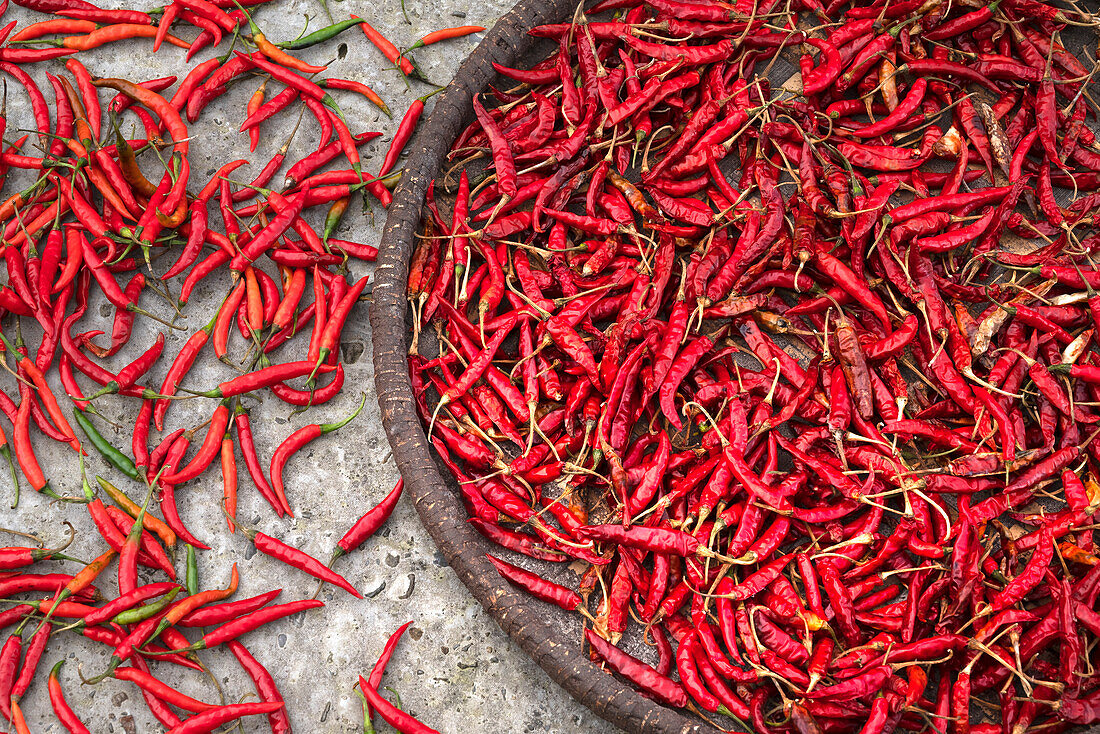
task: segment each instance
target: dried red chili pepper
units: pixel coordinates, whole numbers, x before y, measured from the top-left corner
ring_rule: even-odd
[[[648,693],[671,705],[682,707],[687,704],[687,695],[680,685],[602,639],[593,630],[585,630],[585,636],[591,646],[611,668]]]
[[[504,578],[523,589],[537,598],[554,604],[569,612],[575,609],[582,603],[581,597],[571,590],[542,578],[537,575],[496,558],[491,555],[487,555],[489,560]]]

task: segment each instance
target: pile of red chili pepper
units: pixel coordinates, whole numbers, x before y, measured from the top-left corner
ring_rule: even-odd
[[[106,671],[89,670],[85,684],[111,677],[136,684],[153,716],[173,734],[208,732],[244,716],[265,715],[273,732],[290,732],[290,720],[275,680],[237,638],[276,620],[325,605],[315,598],[274,604],[281,590],[229,601],[239,582],[235,565],[225,588],[202,589],[195,550],[209,548],[184,525],[176,504],[190,482],[220,469],[224,496],[208,509],[245,534],[259,552],[360,597],[353,585],[323,562],[271,536],[237,522],[238,455],[252,483],[278,516],[294,515],[283,470],[299,449],[350,422],[366,403],[339,422],[308,425],[292,432],[263,463],[255,445],[247,400],[270,393],[296,413],[332,401],[343,389],[340,335],[369,282],[361,263],[375,260],[375,247],[333,237],[356,193],[364,190],[387,206],[398,160],[424,107],[416,101],[389,146],[379,177],[366,173],[358,148],[382,133],[352,132],[337,100],[340,94],[357,93],[390,114],[380,97],[360,81],[321,77],[327,68],[307,63],[294,54],[358,27],[403,75],[420,75],[412,61],[362,19],[351,17],[283,44],[267,39],[242,6],[259,6],[267,0],[176,0],[155,13],[101,8],[83,0],[14,0],[17,6],[51,15],[35,23],[9,22],[0,29],[0,74],[6,78],[0,136],[15,140],[0,152],[0,182],[27,181],[26,188],[0,196],[6,282],[0,289],[4,365],[16,389],[0,390],[0,407],[13,429],[0,429],[0,450],[9,464],[16,508],[21,483],[52,499],[72,504],[86,527],[95,527],[102,554],[75,574],[43,571],[34,564],[79,561],[53,548],[0,547],[0,631],[14,626],[0,645],[0,713],[19,733],[29,730],[18,703],[35,680],[50,637],[62,629],[105,644],[112,654]],[[289,140],[248,184],[235,177],[248,160],[229,161],[205,178],[189,164],[190,127],[210,104],[236,84],[255,86],[241,125],[255,151],[262,129],[277,115],[314,118],[317,148],[299,160],[288,159]],[[95,77],[78,58],[96,48],[127,39],[147,39],[154,51],[164,42],[188,49],[187,59],[211,46],[221,55],[191,64],[185,76],[140,81]],[[254,683],[259,702],[209,704],[190,697],[154,677],[162,664],[206,671],[196,652],[225,645]],[[331,562],[359,547],[387,520],[402,492],[402,483],[351,527],[336,545]],[[47,679],[50,702],[67,731],[86,732],[88,712],[73,712],[66,703],[56,664]],[[229,282],[208,325],[186,324],[187,304],[200,285],[208,292]],[[105,362],[135,352],[135,319],[160,320],[167,327],[116,373]],[[99,426],[128,405],[137,412],[126,450],[112,444]],[[35,445],[48,440],[72,446],[72,464],[63,469],[39,460]],[[217,385],[198,384],[195,366],[217,365],[217,358],[240,374]],[[83,477],[83,494],[63,497],[49,483],[62,472]],[[428,34],[412,48],[484,30],[467,26]],[[29,110],[37,129],[24,132],[8,125],[7,109]],[[112,471],[90,481],[84,471],[87,452],[97,453]],[[181,399],[206,420],[175,428]],[[372,710],[389,712],[373,674]],[[168,331],[190,333],[173,356]],[[117,596],[101,582],[117,564]],[[50,85],[52,104],[34,77],[40,73]],[[127,139],[122,130],[136,125],[145,135]],[[0,1],[0,23],[9,6]]]
[[[530,69],[496,67],[503,81],[473,100],[476,117],[452,145],[450,170],[429,189],[422,233],[411,261],[408,294],[418,334],[410,355],[410,376],[431,442],[454,477],[475,529],[510,553],[513,562],[491,559],[506,579],[538,598],[580,614],[591,656],[656,702],[691,709],[719,727],[769,732],[1051,733],[1099,720],[1100,562],[1093,532],[1100,501],[1100,271],[1097,264],[1100,175],[1094,47],[1097,20],[1072,3],[915,0],[603,0],[570,22],[534,28],[558,50]],[[1084,33],[1089,52],[1066,49]]]

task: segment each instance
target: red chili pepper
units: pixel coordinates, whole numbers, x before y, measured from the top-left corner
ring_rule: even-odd
[[[382,678],[395,650],[397,645],[407,629],[414,623],[410,621],[401,626],[390,635],[385,644],[382,652],[372,668],[368,676],[367,681],[368,685],[376,690],[381,684]],[[367,709],[368,717],[370,714],[370,710],[368,705]]]
[[[257,236],[249,241],[247,245],[232,259],[230,266],[232,271],[243,272],[246,266],[275,245],[277,240],[287,231],[302,212],[306,199],[306,192],[302,191],[287,200],[287,204]]]
[[[281,444],[273,454],[270,469],[271,483],[276,494],[287,513],[291,511],[285,495],[283,473],[286,462],[303,446],[320,436],[341,428],[357,416],[365,404],[365,394],[359,405],[353,413],[340,421],[326,424],[311,424],[296,431]]]
[[[132,592],[138,587],[137,570],[138,551],[142,546],[142,540],[144,533],[144,520],[148,505],[152,495],[152,488],[151,486],[145,501],[136,519],[128,530],[119,554],[118,584],[120,594],[124,595]],[[169,563],[168,568],[172,568]]]
[[[349,582],[340,575],[328,568],[320,561],[307,554],[263,533],[252,531],[240,525],[241,530],[254,544],[257,550],[299,570],[303,571],[327,583],[331,583],[344,589],[357,598],[363,598]],[[225,627],[230,627],[233,623],[228,623]]]
[[[336,369],[325,365],[317,367],[313,361],[301,361],[273,365],[224,382],[215,389],[198,394],[205,397],[218,398],[227,398],[258,390],[279,383],[299,377],[310,375],[316,369],[322,372],[329,372]]]
[[[28,481],[36,491],[51,496],[56,496],[44,475],[33,449],[30,438],[29,426],[31,415],[31,399],[22,399],[13,427],[12,447],[17,461],[21,470]]]
[[[200,714],[190,717],[177,726],[168,730],[168,734],[201,734],[215,730],[224,724],[246,716],[263,715],[269,715],[279,710],[285,705],[281,702],[255,702],[249,703],[230,704],[213,708]]]
[[[276,589],[257,596],[233,602],[226,602],[219,604],[208,604],[179,618],[175,625],[182,627],[203,627],[221,624],[251,613],[265,606],[281,594],[282,589]]]
[[[223,400],[215,410],[208,427],[206,435],[198,451],[189,463],[173,471],[163,473],[160,480],[165,484],[176,485],[199,476],[213,461],[220,451],[221,443],[230,419],[230,409],[228,400]]]
[[[393,705],[387,700],[360,675],[359,686],[372,710],[377,712],[383,719],[397,730],[403,734],[439,734],[439,733]]]
[[[581,597],[571,590],[542,578],[535,574],[507,563],[491,555],[486,556],[505,579],[523,589],[540,600],[552,603],[568,612],[577,608],[582,602]]]
[[[593,630],[585,630],[585,636],[591,646],[616,672],[625,677],[651,695],[672,706],[682,707],[687,705],[687,694],[679,684],[654,670],[649,666],[634,658],[598,636]]]
[[[334,348],[338,337],[352,309],[366,286],[369,276],[364,276],[355,283],[332,310],[321,332],[318,345],[319,349],[317,366],[325,361]]]
[[[133,667],[120,667],[113,671],[112,676],[120,680],[131,682],[169,704],[191,712],[200,713],[214,709],[213,705],[204,703],[179,692],[145,672]]]
[[[805,43],[816,48],[821,52],[819,65],[813,69],[813,74],[803,76],[803,94],[807,96],[819,94],[829,88],[840,74],[842,70],[842,62],[834,41],[811,38],[807,38]]]
[[[379,169],[379,178],[393,170],[399,157],[412,137],[422,114],[427,96],[415,99],[411,104],[400,122],[381,165]]]
[[[337,558],[351,552],[360,546],[369,538],[386,522],[393,511],[403,491],[403,477],[397,483],[391,492],[378,504],[357,520],[338,542],[329,565],[333,564]]]
[[[138,587],[129,593],[120,595],[90,614],[84,617],[84,624],[89,625],[97,625],[112,619],[117,615],[128,610],[132,609],[141,603],[170,593],[181,588],[179,584],[172,582],[159,582]]]
[[[240,642],[233,640],[226,645],[252,680],[262,701],[268,703],[283,704],[283,699],[271,674],[251,654]],[[273,734],[281,734],[291,731],[289,717],[284,706],[268,713],[268,718]]]
[[[241,635],[274,621],[296,613],[324,606],[324,603],[318,600],[303,600],[279,605],[266,607],[258,611],[226,623],[208,633],[200,640],[190,646],[189,650],[209,649],[233,640]],[[321,569],[334,576],[339,576],[326,569],[321,564]],[[276,547],[284,547],[276,541]]]
[[[65,661],[60,659],[53,667],[48,677],[48,690],[51,706],[62,725],[72,734],[90,734],[90,730],[87,729],[73,711],[65,699],[58,676],[61,667]]]
[[[492,153],[497,179],[496,183],[498,192],[506,201],[516,195],[518,188],[515,163],[508,144],[496,122],[484,107],[475,95],[473,99],[474,110],[478,120],[488,138]]]

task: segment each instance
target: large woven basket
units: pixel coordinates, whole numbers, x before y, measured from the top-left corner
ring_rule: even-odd
[[[370,319],[372,328],[376,386],[384,424],[398,467],[413,497],[419,515],[442,553],[464,584],[513,640],[570,694],[605,719],[630,732],[650,734],[701,734],[718,730],[646,699],[593,664],[581,648],[578,620],[509,588],[484,556],[492,547],[467,524],[465,508],[435,463],[415,409],[406,362],[410,330],[405,295],[408,266],[428,184],[440,173],[442,162],[456,136],[472,118],[471,97],[486,88],[496,75],[491,62],[512,65],[529,53],[533,43],[526,30],[543,23],[560,21],[573,13],[575,0],[522,0],[490,32],[460,68],[454,80],[438,97],[433,111],[413,142],[402,181],[395,193],[381,241]]]

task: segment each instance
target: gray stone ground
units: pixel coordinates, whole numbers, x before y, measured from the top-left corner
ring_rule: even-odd
[[[274,624],[243,639],[259,660],[273,672],[285,696],[295,729],[300,732],[354,732],[362,727],[360,700],[352,691],[357,674],[367,672],[391,631],[410,618],[416,622],[394,657],[384,683],[400,692],[407,708],[444,732],[609,732],[614,729],[569,698],[500,631],[445,565],[406,498],[386,527],[358,552],[340,561],[338,569],[369,597],[361,601],[327,587],[320,594],[327,607]],[[347,415],[365,391],[368,405],[361,416],[341,433],[316,441],[292,461],[287,474],[288,493],[298,517],[279,521],[255,491],[241,465],[240,520],[319,557],[326,557],[343,530],[390,489],[397,478],[374,398],[369,327],[363,305],[345,331],[343,348],[347,373],[345,393],[330,404],[298,416],[267,394],[252,410],[262,461],[293,429]],[[45,674],[58,659],[66,658],[61,680],[69,701],[93,732],[158,732],[135,687],[111,679],[96,687],[80,685],[78,668],[88,677],[104,668],[110,651],[71,632],[53,638],[43,662],[43,670],[23,703],[33,732],[61,732],[46,701]],[[223,586],[234,561],[242,572],[238,599],[282,586],[281,601],[310,597],[317,582],[255,552],[242,535],[229,535],[220,509],[220,475],[216,469],[178,491],[185,523],[213,549],[199,554],[202,585]],[[339,96],[353,132],[371,129],[385,133],[364,152],[367,170],[376,169],[400,116],[415,97],[431,90],[424,84],[406,85],[356,29],[343,35],[348,55],[331,63],[329,74],[367,82],[387,100],[398,119],[390,120],[353,94]],[[209,108],[193,129],[192,175],[202,181],[221,163],[240,156],[257,163],[239,172],[253,174],[285,141],[297,113],[265,125],[259,150],[249,155],[246,138],[236,133],[246,101],[259,82],[247,78]],[[466,24],[492,25],[511,6],[509,0],[405,0],[409,23],[403,19],[399,0],[331,0],[333,16],[362,15],[401,47],[437,28]],[[64,520],[72,521],[80,534],[69,552],[88,560],[103,550],[86,513],[80,507],[50,504],[24,486],[18,510],[10,509],[12,490],[6,471],[0,474],[0,527],[35,532],[49,545],[65,537]],[[80,57],[94,75],[147,79],[183,71],[183,52],[167,45],[153,57],[148,40],[106,47]],[[161,663],[155,671],[168,682],[203,700],[229,702],[253,697],[252,687],[228,652],[203,653],[218,687],[203,675]],[[320,0],[282,0],[256,12],[257,21],[276,42],[328,24]],[[419,50],[414,56],[430,79],[445,84],[481,35]],[[207,322],[229,286],[228,279],[207,281],[185,310],[187,330],[172,333],[166,353],[173,356],[190,333]],[[77,461],[68,448],[37,436],[34,443],[55,488],[64,493],[79,493]],[[98,405],[122,430],[98,422],[107,438],[128,450],[136,405],[109,396]],[[338,237],[376,243],[385,212],[362,213],[356,202]],[[25,94],[11,78],[7,79],[8,142],[31,123]],[[195,426],[208,418],[214,401],[196,399],[173,406],[166,429]],[[116,370],[151,344],[160,326],[140,318],[130,347],[105,365]],[[186,384],[202,390],[233,374],[207,354]],[[287,158],[293,161],[315,148],[316,125],[306,113]],[[114,310],[99,296],[81,327],[109,329]],[[87,474],[109,476],[139,499],[141,490],[91,455]],[[62,62],[49,62],[32,70],[49,99],[53,97],[43,72],[64,73]],[[337,42],[303,53],[308,61],[321,64],[336,55]],[[140,305],[166,317],[171,313],[165,301],[147,292]],[[101,577],[101,587],[114,594],[114,566]],[[266,722],[254,719],[244,723],[244,732],[266,731]],[[24,334],[33,346],[40,336],[32,324],[23,323]],[[148,382],[159,385],[168,360],[154,369]],[[6,185],[4,197],[25,185],[15,175]],[[12,377],[0,372],[0,386],[15,395]],[[3,21],[34,15],[13,6]],[[77,564],[41,564],[44,569],[74,570]],[[21,540],[0,532],[0,546]],[[238,334],[231,346],[242,357],[244,348]],[[138,123],[126,116],[124,130]]]

